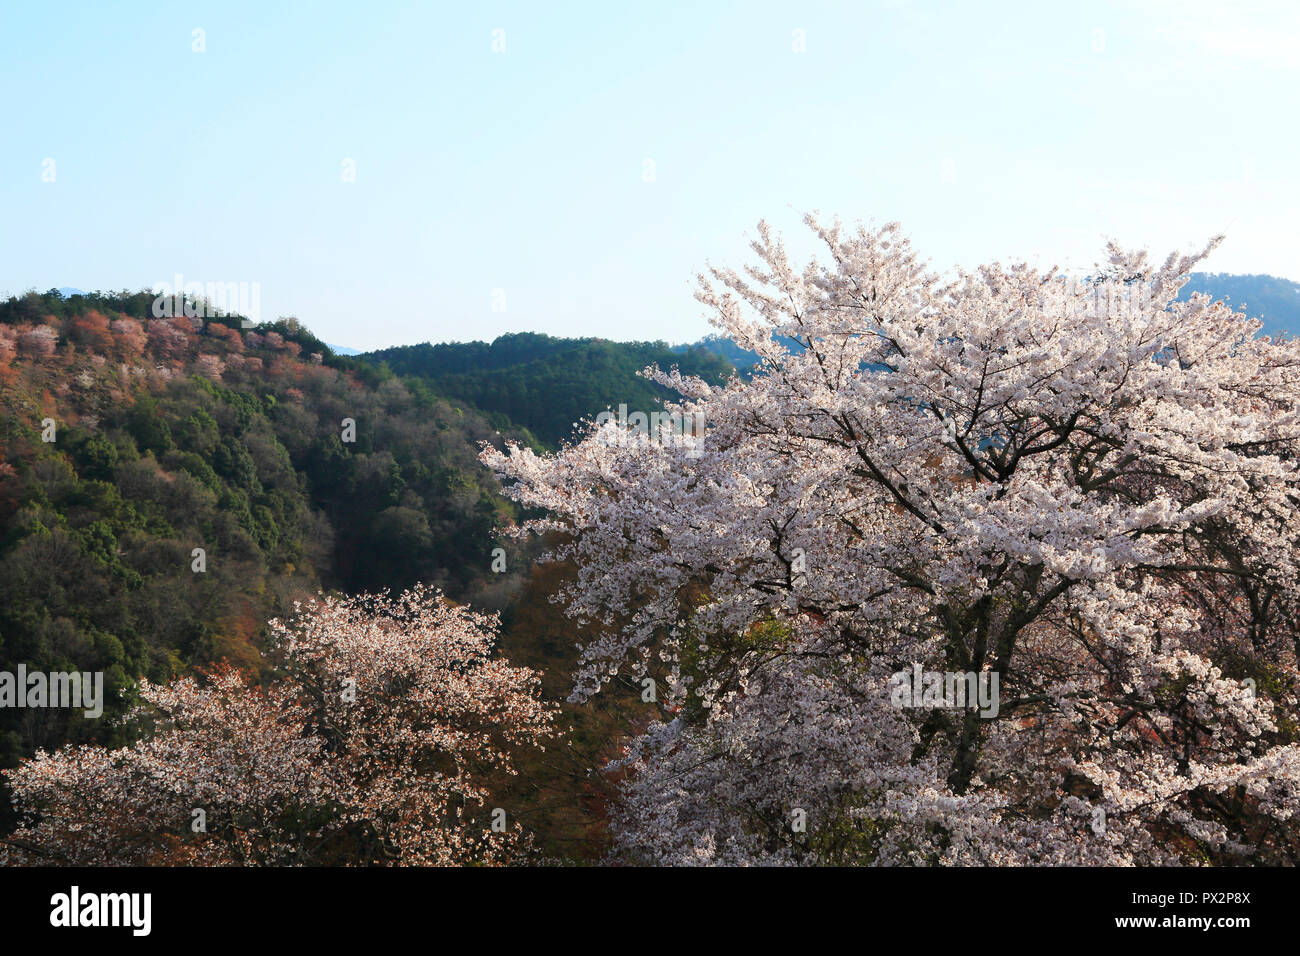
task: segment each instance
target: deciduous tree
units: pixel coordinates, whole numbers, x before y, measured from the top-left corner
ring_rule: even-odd
[[[584,440],[548,458],[519,447],[483,456],[510,481],[510,494],[573,535],[555,557],[575,561],[579,574],[564,595],[574,616],[604,627],[584,648],[576,696],[591,695],[621,669],[656,675],[671,692],[668,718],[631,745],[616,844],[624,857],[658,862],[1137,863],[1216,861],[1296,862],[1300,777],[1296,693],[1300,560],[1300,345],[1255,336],[1260,324],[1202,295],[1175,299],[1203,252],[1154,262],[1111,245],[1106,263],[1088,280],[998,263],[942,280],[927,269],[895,225],[854,230],[808,218],[826,253],[800,271],[765,224],[753,245],[758,261],[742,273],[720,267],[701,277],[699,296],[725,335],[764,360],[754,379],[720,388],[655,370],[652,377],[683,392],[682,409],[708,421],[703,440],[621,431],[616,421],[591,426]],[[918,664],[930,672],[999,675],[997,713],[899,703],[889,678]]]
[[[430,864],[501,863],[519,858],[530,838],[516,823],[493,829],[488,798],[503,777],[513,773],[515,750],[542,746],[551,732],[553,710],[538,699],[539,675],[492,656],[494,619],[452,605],[420,587],[397,597],[324,598],[302,608],[295,618],[270,624],[282,675],[265,688],[251,686],[232,668],[220,668],[202,684],[188,677],[166,686],[142,684],[139,718],[155,725],[137,744],[116,750],[76,745],[37,756],[6,776],[27,823],[5,842],[10,862],[93,864]]]

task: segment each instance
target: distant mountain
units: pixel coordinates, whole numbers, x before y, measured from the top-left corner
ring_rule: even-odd
[[[326,343],[331,350],[336,354],[346,356],[357,356],[363,353],[359,350],[334,344]]]
[[[742,348],[728,338],[716,334],[705,337],[697,342],[673,346],[675,352],[684,353],[694,350],[702,350],[710,352],[718,356],[735,368],[742,378],[748,378],[754,365],[759,362],[759,355]],[[803,347],[793,340],[786,337],[777,337],[788,350],[798,353]]]
[[[1263,274],[1193,273],[1180,298],[1186,298],[1193,292],[1204,292],[1218,299],[1226,299],[1233,308],[1264,320],[1263,334],[1276,336],[1280,333],[1300,334],[1300,283]]]
[[[625,403],[630,411],[650,412],[660,407],[669,391],[637,375],[644,368],[654,364],[666,370],[677,365],[683,374],[697,375],[720,385],[732,372],[732,364],[709,349],[687,347],[676,352],[663,342],[614,342],[598,338],[566,339],[531,332],[501,336],[492,342],[425,344],[385,349],[361,354],[359,361],[385,368],[400,376],[425,380],[437,394],[458,398],[497,418],[503,428],[508,423],[525,427],[540,441],[555,447],[572,435],[574,422]]]

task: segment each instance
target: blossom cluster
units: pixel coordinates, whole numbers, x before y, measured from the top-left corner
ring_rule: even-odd
[[[6,862],[87,865],[247,865],[394,864],[443,865],[510,862],[528,851],[528,835],[517,825],[492,828],[487,802],[493,788],[514,772],[513,754],[521,747],[543,747],[552,730],[554,710],[540,700],[538,674],[493,656],[494,621],[418,587],[398,597],[323,598],[270,625],[281,674],[266,687],[251,686],[234,668],[219,668],[202,683],[192,678],[141,686],[140,740],[128,747],[69,746],[25,762],[6,776],[25,823],[0,848]]]
[[[762,359],[754,377],[718,387],[657,373],[682,388],[681,412],[709,422],[702,455],[665,444],[601,442],[598,432],[548,457],[520,447],[482,453],[520,503],[548,513],[530,529],[568,532],[553,556],[579,569],[564,598],[571,614],[600,632],[583,647],[575,698],[588,697],[622,672],[657,675],[673,689],[663,718],[627,747],[615,850],[619,858],[658,863],[1149,864],[1218,861],[1297,862],[1300,777],[1297,648],[1300,644],[1300,344],[1258,336],[1260,324],[1203,295],[1177,296],[1205,250],[1156,262],[1114,246],[1086,284],[1019,263],[941,277],[928,270],[896,225],[854,229],[808,217],[825,253],[799,270],[766,224],[752,245],[758,260],[742,272],[717,267],[701,277],[698,295],[723,333]],[[910,669],[1000,675],[998,712],[890,706],[890,675]]]

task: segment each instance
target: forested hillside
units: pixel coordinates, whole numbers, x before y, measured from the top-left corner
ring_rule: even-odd
[[[529,332],[501,336],[492,342],[407,345],[363,354],[361,360],[386,367],[406,379],[424,379],[439,393],[464,400],[495,417],[493,421],[503,427],[510,423],[526,428],[546,445],[555,446],[572,436],[574,422],[625,402],[630,410],[647,412],[659,408],[667,393],[661,387],[637,376],[646,366],[679,367],[683,374],[697,375],[719,385],[733,370],[733,364],[708,349],[689,347],[679,352],[660,342],[613,342],[601,339],[563,339]]]
[[[564,569],[533,567],[534,544],[524,548],[499,532],[522,517],[478,458],[480,442],[536,441],[502,414],[517,378],[531,399],[517,410],[551,442],[568,436],[564,426],[619,401],[650,408],[660,391],[636,374],[647,364],[674,357],[661,347],[511,335],[491,344],[394,350],[384,364],[340,356],[291,318],[245,330],[239,317],[155,319],[150,293],[64,295],[53,290],[0,303],[0,670],[105,672],[105,714],[98,720],[66,708],[0,709],[0,769],[66,743],[129,744],[135,737],[122,718],[138,699],[140,677],[159,683],[229,665],[258,680],[271,679],[266,624],[317,592],[398,592],[418,582],[439,588],[452,600],[503,612],[502,649],[541,671],[548,700],[562,702],[571,687],[576,629],[548,599]],[[527,771],[513,785],[512,806],[530,826],[545,822],[540,847],[556,858],[593,858],[605,844],[605,782],[587,771],[605,761],[631,718],[621,694],[591,704],[562,707],[570,742],[545,758],[523,755]],[[457,389],[501,400],[491,416],[441,391]],[[720,379],[729,367],[710,356],[686,366]],[[0,795],[0,833],[13,825],[7,792]],[[546,416],[548,403],[564,405],[558,416]],[[656,713],[640,705],[641,723]]]
[[[152,319],[148,294],[63,297],[55,293],[11,299],[0,305],[0,667],[106,672],[106,720],[84,720],[77,710],[4,708],[0,713],[3,766],[12,766],[21,755],[70,740],[110,739],[141,675],[157,681],[223,660],[256,672],[261,668],[260,637],[266,621],[320,588],[354,592],[429,583],[462,600],[490,581],[495,530],[514,513],[476,458],[480,440],[498,440],[497,430],[474,409],[439,398],[417,381],[406,385],[381,370],[336,357],[292,321],[243,331],[237,318]]]

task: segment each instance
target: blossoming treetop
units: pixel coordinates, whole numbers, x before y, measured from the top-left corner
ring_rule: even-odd
[[[571,532],[555,556],[574,559],[580,571],[566,597],[574,615],[606,626],[585,648],[576,696],[592,694],[619,669],[667,674],[672,720],[655,725],[633,746],[617,848],[627,856],[661,862],[828,862],[1153,863],[1223,857],[1295,862],[1300,765],[1296,740],[1297,560],[1300,555],[1300,345],[1255,336],[1260,324],[1204,296],[1175,299],[1189,272],[1212,248],[1156,263],[1111,245],[1107,264],[1084,283],[1025,265],[991,265],[944,280],[928,271],[895,225],[852,231],[808,217],[826,254],[798,271],[765,224],[753,246],[758,261],[741,272],[712,268],[697,293],[724,334],[763,358],[759,375],[718,388],[653,369],[649,374],[683,392],[682,411],[709,422],[702,445],[615,434],[609,421],[551,458],[517,447],[483,453],[521,503],[551,512],[533,528],[560,526]],[[917,664],[932,670],[999,674],[1001,702],[993,718],[969,708],[900,708],[890,701],[889,676]]]

